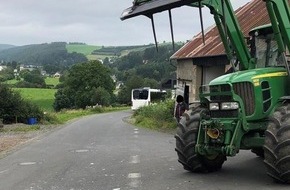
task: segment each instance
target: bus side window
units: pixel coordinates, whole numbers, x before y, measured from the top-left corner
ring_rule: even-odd
[[[142,90],[141,94],[140,92],[140,97],[138,98],[143,99],[147,100],[148,98],[148,93],[149,95],[148,90]]]
[[[154,102],[158,102],[164,100],[165,100],[166,96],[166,92],[151,92],[151,101]]]

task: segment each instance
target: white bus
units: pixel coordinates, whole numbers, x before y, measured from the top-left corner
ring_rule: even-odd
[[[136,110],[142,106],[147,106],[151,104],[151,103],[155,103],[165,99],[166,97],[166,92],[165,90],[146,88],[140,88],[138,89],[132,89],[131,96],[132,105],[131,109],[134,110]]]

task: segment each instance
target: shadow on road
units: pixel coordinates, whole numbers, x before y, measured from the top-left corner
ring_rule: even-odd
[[[220,171],[212,173],[203,174],[191,173],[186,171],[178,177],[188,180],[187,183],[191,183],[193,187],[197,188],[208,189],[253,189],[257,188],[262,189],[289,189],[289,185],[282,184],[276,183],[266,174],[266,170],[262,158],[257,157],[253,154],[249,153],[249,151],[245,151],[234,157],[230,158],[224,163],[223,167]]]

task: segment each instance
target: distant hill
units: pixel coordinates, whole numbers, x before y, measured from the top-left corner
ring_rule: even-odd
[[[132,51],[142,51],[147,48],[149,47],[153,47],[154,46],[153,44],[145,45],[125,46],[100,46],[88,45],[80,43],[70,43],[66,45],[68,52],[75,52],[84,54],[89,60],[94,60],[98,59],[102,60],[106,58],[107,57],[117,57],[125,55]]]
[[[4,44],[0,44],[0,51],[11,48],[16,47],[14,45]]]
[[[153,45],[140,45],[138,46],[115,46],[103,47],[92,52],[93,55],[100,55],[117,56],[121,56],[122,54],[122,53],[130,51],[141,51],[147,48],[155,46]]]
[[[111,58],[116,58],[122,56],[127,55],[131,52],[143,51],[148,48],[153,48],[156,46],[153,44],[146,45],[124,46],[106,46],[88,45],[84,43],[76,42],[72,42],[68,43],[64,42],[53,42],[51,43],[35,44],[22,46],[2,45],[0,43],[0,61],[10,62],[15,61],[19,63],[33,65],[40,65],[44,66],[46,65],[63,66],[65,67],[79,62],[83,62],[87,60],[104,60],[106,57]],[[168,45],[167,43],[163,43],[158,45],[160,46]]]
[[[13,47],[0,51],[0,61],[10,62],[15,61],[19,63],[25,64],[38,65],[55,65],[68,66],[74,64],[78,62],[82,62],[87,60],[83,54],[77,53],[69,53],[66,48],[66,42],[52,42],[54,43],[49,43],[29,45]]]

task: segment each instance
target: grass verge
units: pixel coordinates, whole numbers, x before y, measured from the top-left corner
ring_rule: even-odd
[[[17,132],[25,132],[36,131],[40,130],[40,126],[38,125],[17,125],[13,127],[1,128],[0,131],[2,133]]]
[[[132,122],[133,124],[138,126],[156,130],[161,131],[169,131],[167,132],[175,131],[176,127],[176,122],[173,116],[174,105],[174,101],[170,100],[166,100],[165,102],[161,102],[161,103],[144,107],[142,107],[135,112],[133,116]]]

